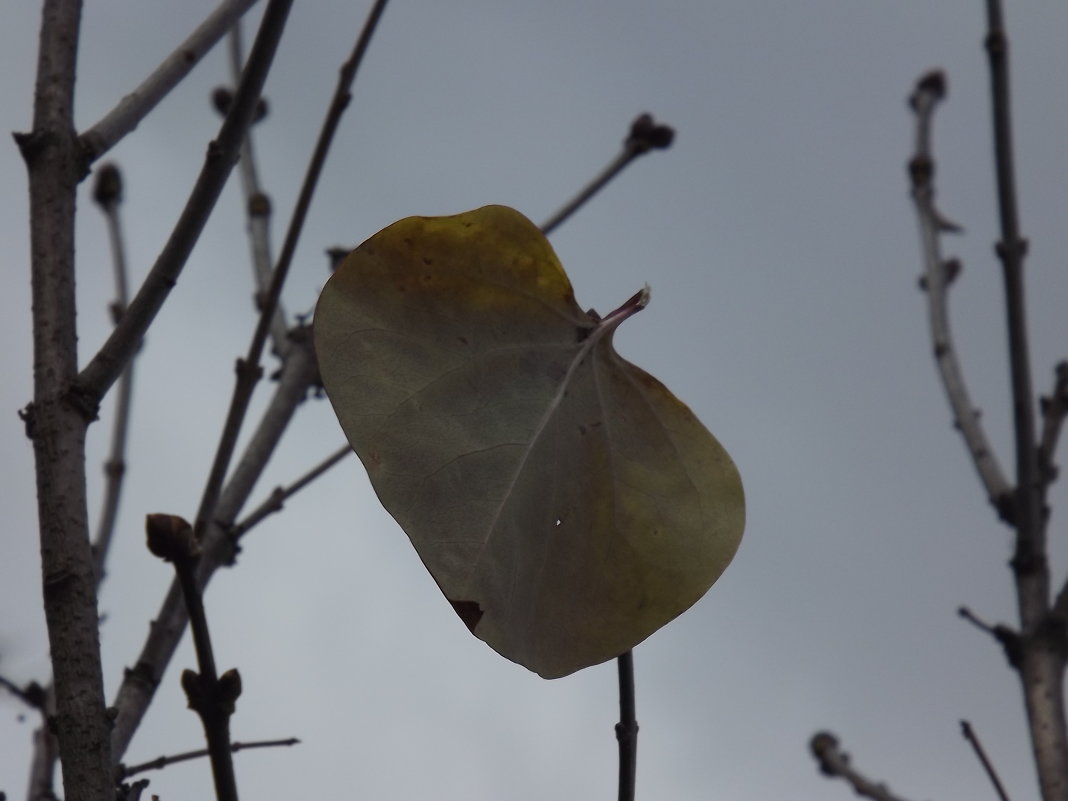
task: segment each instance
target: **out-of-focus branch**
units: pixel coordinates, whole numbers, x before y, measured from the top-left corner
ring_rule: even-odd
[[[297,408],[318,380],[318,372],[309,336],[305,333],[294,340],[295,345],[284,365],[273,395],[220,497],[216,512],[200,538],[201,556],[198,562],[196,576],[197,587],[202,591],[218,567],[232,563],[237,548],[228,532],[247,499]],[[148,635],[136,663],[126,671],[113,704],[116,711],[112,733],[112,751],[117,762],[124,754],[150,703],[185,629],[187,618],[180,588],[175,580],[152,623]]]
[[[851,785],[856,794],[878,801],[903,801],[901,797],[894,795],[885,784],[873,781],[852,767],[849,755],[840,749],[837,738],[829,732],[819,732],[810,739],[810,749],[818,764],[820,770],[825,776],[841,778]]]
[[[1010,801],[1008,796],[993,765],[989,759],[977,735],[968,721],[962,719],[961,724],[962,735],[972,748],[991,781],[1001,801]]]
[[[174,230],[127,311],[102,347],[78,377],[79,390],[87,405],[96,406],[140,346],[143,336],[179,277],[189,255],[215,205],[238,154],[244,134],[252,120],[263,85],[287,19],[292,0],[270,0],[263,17],[258,35],[240,86],[217,138],[209,145],[205,163]]]
[[[218,676],[202,595],[195,578],[196,565],[202,552],[189,523],[176,515],[152,514],[146,518],[147,547],[156,556],[174,565],[178,584],[181,588],[192,633],[199,671],[185,670],[182,675],[182,683],[189,705],[201,719],[205,734],[214,781],[217,801],[238,801],[229,730],[229,722],[241,691],[240,674],[233,668]]]
[[[129,426],[134,362],[133,356],[119,378],[110,454],[104,466],[106,481],[104,497],[97,531],[93,546],[98,585],[104,579],[106,562],[116,522],[125,470],[126,439]],[[93,195],[105,216],[110,240],[115,286],[115,299],[110,307],[113,322],[117,324],[124,313],[128,302],[127,269],[119,209],[122,199],[122,180],[118,167],[107,163],[98,170]]]
[[[272,514],[282,510],[284,502],[323,474],[340,461],[353,452],[351,447],[347,443],[291,484],[285,487],[281,486],[275,488],[267,499],[256,508],[244,519],[234,526],[231,532],[231,536],[236,542],[250,530]]]
[[[934,110],[945,94],[945,78],[941,72],[931,72],[921,78],[910,98],[910,105],[916,116],[916,147],[909,164],[912,193],[918,215],[925,269],[920,283],[927,296],[934,355],[957,427],[961,433],[991,503],[1005,522],[1011,523],[1013,516],[1013,490],[1006,479],[980,422],[980,414],[971,401],[950,332],[948,312],[948,288],[961,269],[958,260],[944,260],[941,250],[941,236],[944,231],[956,229],[936,209],[934,184],[935,164],[931,147],[931,123]]]
[[[635,795],[638,724],[636,719],[633,656],[632,650],[628,650],[617,658],[620,706],[620,720],[615,727],[619,756],[618,801],[634,801]]]
[[[259,321],[246,357],[238,362],[235,387],[227,417],[196,517],[195,528],[200,533],[212,517],[255,384],[261,373],[260,358],[280,296],[319,177],[342,115],[351,100],[351,86],[387,0],[376,0],[369,13],[350,58],[341,68],[337,86],[309,164],[277,263],[264,296]]]
[[[1065,718],[1064,677],[1068,657],[1067,620],[1050,606],[1050,578],[1046,539],[1047,516],[1044,507],[1044,485],[1036,436],[1035,408],[1030,367],[1023,271],[1023,261],[1028,247],[1020,232],[1015,184],[1008,52],[1009,48],[1000,0],[987,0],[988,28],[985,43],[990,69],[995,166],[1001,237],[994,248],[1003,266],[1016,459],[1016,484],[1014,502],[1015,548],[1011,564],[1015,580],[1021,639],[1018,668],[1040,788],[1045,801],[1068,799],[1068,729]]]
[[[598,175],[571,200],[540,226],[542,231],[547,236],[605,186],[636,158],[655,149],[667,149],[674,139],[674,130],[669,126],[656,123],[651,115],[646,113],[639,116],[633,122],[620,154]]]
[[[1062,361],[1055,367],[1055,380],[1053,390],[1049,396],[1041,398],[1041,408],[1043,419],[1042,431],[1039,441],[1038,458],[1042,483],[1043,505],[1050,485],[1056,480],[1058,470],[1054,462],[1054,455],[1065,418],[1068,414],[1068,361]]]
[[[100,157],[137,126],[140,122],[193,68],[214,45],[257,0],[224,0],[188,38],[172,53],[134,90],[122,98],[116,106],[79,138],[85,168]]]
[[[238,165],[245,199],[253,271],[256,287],[256,308],[262,310],[264,294],[270,282],[273,262],[270,243],[270,226],[272,207],[270,196],[263,191],[259,180],[251,127],[245,136]],[[286,335],[289,325],[280,299],[271,318],[270,333],[273,352],[281,358],[287,347]],[[240,22],[231,29],[229,39],[230,66],[234,86],[239,82],[244,60]],[[232,97],[227,89],[217,89],[215,93],[216,106],[224,115]],[[261,99],[262,113],[258,114],[255,121],[261,120],[267,113],[266,101]]]
[[[1033,574],[1032,586],[1021,599],[1021,623],[1024,629],[1034,625],[1046,614],[1048,601],[1048,568],[1046,564],[1045,527],[1041,508],[1030,357],[1026,328],[1026,314],[1022,265],[1028,245],[1020,234],[1015,186],[1007,44],[999,0],[988,0],[988,29],[986,44],[990,64],[995,158],[1001,238],[994,248],[1002,263],[1005,291],[1016,454],[1016,485],[1014,507],[1017,537],[1013,565],[1015,571]]]
[[[31,682],[24,687],[20,687],[19,685],[0,674],[0,686],[19,699],[29,707],[43,713],[45,712],[45,688],[35,682]]]
[[[208,756],[210,752],[206,749],[200,749],[172,755],[161,756],[153,760],[131,766],[120,765],[117,771],[117,777],[121,780],[137,774],[153,770],[160,770],[170,765]],[[235,754],[242,750],[272,747],[285,747],[300,744],[299,738],[290,737],[285,739],[256,741],[246,743],[238,742],[233,742],[230,747],[231,753]]]

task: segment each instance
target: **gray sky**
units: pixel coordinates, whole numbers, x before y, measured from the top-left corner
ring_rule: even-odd
[[[702,602],[636,649],[640,799],[820,799],[853,797],[817,774],[806,741],[818,728],[836,731],[859,767],[915,800],[990,797],[991,787],[958,732],[959,718],[971,719],[1015,799],[1036,794],[1017,681],[994,642],[954,616],[961,603],[990,621],[1015,621],[1008,531],[995,521],[956,433],[930,357],[916,228],[904,171],[913,133],[905,99],[917,75],[936,65],[948,70],[950,95],[935,124],[941,207],[968,230],[948,245],[965,263],[950,304],[966,376],[1005,469],[1013,469],[999,272],[990,247],[996,236],[981,3],[814,1],[808,3],[464,0],[394,0],[372,45],[302,240],[284,300],[290,312],[309,312],[327,275],[324,247],[356,244],[397,218],[506,203],[540,223],[615,154],[632,118],[645,110],[678,129],[675,146],[642,160],[551,238],[583,305],[608,311],[649,281],[654,302],[616,336],[621,353],[665,382],[728,448],[741,470],[748,498],[748,528],[736,560]],[[504,660],[466,632],[371,489],[354,457],[300,495],[248,538],[237,568],[216,574],[206,598],[220,664],[240,667],[245,688],[232,726],[236,740],[299,736],[299,748],[238,755],[238,785],[247,799],[319,795],[476,800],[615,797],[617,689],[611,662],[550,683]],[[232,361],[247,348],[253,316],[244,220],[233,180],[137,362],[132,450],[116,549],[100,604],[108,697],[133,660],[171,576],[142,546],[142,516],[153,511],[192,515],[232,388]],[[1020,2],[1009,9],[1023,229],[1032,242],[1027,264],[1036,389],[1048,392],[1054,363],[1066,355],[1068,162],[1064,157],[1065,11],[1054,3]],[[47,649],[40,604],[31,447],[14,412],[32,396],[25,171],[11,143],[0,151],[1,222],[8,272],[2,303],[3,504],[7,531],[0,571],[0,673],[16,681],[47,680]],[[261,176],[275,203],[277,246],[338,70],[366,14],[366,3],[297,4],[267,88],[272,114],[255,130]],[[130,266],[137,280],[157,256],[219,123],[207,95],[227,74],[222,50],[209,57],[111,156],[125,171]],[[90,126],[185,36],[213,4],[105,1],[85,8],[76,111],[79,128]],[[85,184],[78,226],[80,345],[83,363],[107,335],[111,279],[104,229]],[[10,2],[0,34],[0,105],[5,130],[29,129],[38,10]],[[199,746],[199,723],[179,695],[177,673],[195,661],[186,641],[127,756],[129,763]],[[253,498],[300,474],[343,441],[328,403],[304,405]],[[0,699],[0,791],[23,796],[32,727],[13,698]],[[150,790],[165,799],[205,797],[211,786],[206,762],[153,773]],[[96,521],[111,405],[89,435],[90,519]],[[1051,527],[1055,581],[1065,576],[1064,522],[1055,512]],[[1065,481],[1052,499],[1065,509]]]

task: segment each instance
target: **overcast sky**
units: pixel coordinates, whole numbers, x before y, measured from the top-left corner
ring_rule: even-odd
[[[995,643],[953,614],[962,603],[990,621],[1015,622],[1008,530],[995,521],[951,419],[930,355],[916,227],[903,169],[913,141],[905,99],[918,75],[936,65],[948,71],[949,97],[934,127],[941,207],[968,230],[948,245],[965,263],[950,308],[966,376],[1005,471],[1013,470],[993,187],[982,3],[707,0],[454,0],[393,0],[372,43],[299,248],[283,302],[291,313],[309,313],[327,276],[325,247],[355,244],[404,215],[454,213],[490,203],[510,204],[540,223],[615,154],[632,118],[646,110],[678,130],[675,146],[642,159],[551,238],[583,307],[611,310],[648,281],[654,300],[616,336],[621,353],[665,382],[728,448],[744,476],[748,527],[735,562],[701,602],[636,649],[639,799],[847,799],[852,791],[818,776],[806,743],[819,728],[836,732],[861,768],[911,799],[991,798],[992,789],[958,731],[959,718],[973,722],[1014,799],[1037,794],[1016,678]],[[473,801],[615,798],[617,704],[612,662],[551,682],[501,658],[464,629],[351,457],[249,536],[236,569],[216,573],[206,598],[220,666],[238,666],[245,684],[232,729],[236,740],[299,736],[300,747],[237,756],[238,785],[245,798],[328,797]],[[193,514],[232,388],[233,360],[246,349],[254,320],[242,202],[233,179],[138,360],[128,478],[113,559],[100,603],[108,699],[135,658],[171,576],[142,546],[145,513]],[[1032,242],[1027,264],[1035,388],[1048,393],[1055,362],[1068,356],[1068,225],[1066,10],[1057,3],[1021,2],[1009,5],[1023,230]],[[19,682],[49,678],[40,592],[31,447],[14,412],[32,397],[26,178],[12,143],[0,150],[0,235],[5,246],[0,397],[4,547],[0,570],[0,674]],[[369,3],[297,3],[266,89],[272,113],[255,131],[261,177],[274,202],[278,244],[329,96]],[[111,155],[125,172],[128,251],[134,281],[145,274],[167,236],[219,123],[207,97],[228,75],[223,49],[216,51]],[[75,120],[85,130],[193,29],[213,4],[104,0],[85,7]],[[111,285],[105,230],[84,184],[78,223],[79,336],[83,364],[106,337]],[[38,13],[33,2],[6,3],[1,33],[0,110],[5,131],[30,129]],[[200,725],[181,699],[177,674],[195,660],[185,640],[126,761],[199,747]],[[344,441],[327,402],[304,404],[252,500],[302,473]],[[34,720],[11,697],[0,698],[0,790],[23,797]],[[209,797],[211,772],[203,761],[152,773],[150,791],[167,801]],[[90,520],[97,520],[111,404],[89,434]],[[1064,580],[1064,481],[1051,525],[1055,582]]]

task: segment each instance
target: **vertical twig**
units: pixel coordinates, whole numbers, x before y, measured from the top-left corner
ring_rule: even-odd
[[[89,537],[84,463],[86,429],[95,412],[71,387],[77,373],[74,233],[76,188],[82,176],[80,150],[73,124],[74,91],[81,10],[78,0],[45,0],[42,10],[32,132],[15,136],[29,175],[34,373],[34,399],[23,415],[34,448],[41,550],[43,596],[55,686],[54,730],[58,740],[66,801],[110,801],[114,794],[110,760],[109,722],[105,712],[99,642],[95,571]]]
[[[934,356],[956,426],[964,440],[990,502],[1005,522],[1011,524],[1013,519],[1013,491],[985,434],[979,412],[971,400],[952,336],[948,310],[948,291],[962,267],[957,260],[947,260],[942,257],[941,240],[943,232],[954,229],[935,206],[935,182],[936,164],[933,153],[931,131],[934,112],[947,91],[943,72],[935,71],[924,75],[918,82],[908,101],[916,117],[916,144],[908,165],[912,196],[918,216],[924,267],[921,285],[927,296],[929,321]]]
[[[638,724],[636,719],[633,652],[629,650],[617,658],[620,706],[620,721],[614,726],[618,744],[619,760],[618,801],[634,801],[636,780],[636,763]]]
[[[202,596],[195,577],[196,568],[201,552],[191,526],[179,516],[151,513],[146,520],[146,531],[149,550],[158,557],[173,564],[186,606],[200,673],[188,669],[182,673],[182,686],[187,696],[189,707],[197,713],[203,723],[218,801],[238,801],[237,789],[230,744],[229,721],[241,691],[240,676],[234,668],[219,676],[217,672]]]
[[[104,578],[106,561],[116,522],[125,470],[125,454],[130,415],[134,359],[132,357],[119,379],[110,453],[104,467],[106,484],[99,524],[93,546],[98,585]],[[125,311],[128,300],[127,272],[119,209],[122,199],[122,181],[120,171],[113,164],[106,164],[98,170],[94,190],[94,198],[105,214],[112,253],[113,271],[115,282],[115,299],[110,307],[113,321],[116,325]]]
[[[228,529],[244,505],[287,426],[318,375],[307,331],[302,330],[284,367],[271,399],[220,497],[215,517],[209,524],[200,543],[203,551],[197,565],[197,586],[202,592],[216,568],[232,562],[236,549]],[[125,672],[113,705],[116,712],[112,734],[112,750],[116,760],[121,759],[153,698],[160,679],[172,657],[185,629],[187,616],[180,588],[175,580],[155,616],[139,656],[130,669]]]
[[[985,42],[990,68],[996,176],[1001,237],[995,248],[1003,269],[1009,349],[1017,480],[1014,506],[1016,535],[1012,565],[1017,593],[1021,642],[1017,669],[1020,676],[1040,786],[1045,801],[1062,801],[1068,797],[1068,731],[1065,720],[1064,675],[1068,652],[1063,624],[1050,616],[1050,583],[1046,541],[1046,517],[1042,505],[1043,481],[1039,465],[1023,277],[1023,261],[1028,247],[1020,232],[1014,170],[1008,48],[1000,0],[987,0],[988,30]]]
[[[259,180],[251,125],[245,136],[238,165],[245,199],[253,272],[256,288],[256,308],[262,310],[263,296],[271,279],[272,263],[270,240],[270,222],[273,209],[270,197],[262,189]],[[286,337],[288,327],[284,309],[279,301],[271,318],[270,332],[272,351],[282,358],[288,345]],[[230,67],[234,86],[239,82],[244,60],[240,21],[231,28],[229,39]],[[267,102],[261,97],[261,105],[254,122],[267,115]],[[232,99],[228,90],[216,90],[216,98]],[[220,108],[221,103],[216,102],[217,107],[224,115],[227,108]]]

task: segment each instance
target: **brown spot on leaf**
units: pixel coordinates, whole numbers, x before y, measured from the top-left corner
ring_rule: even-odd
[[[471,632],[473,633],[483,614],[483,611],[477,602],[464,600],[458,601],[450,599],[448,600],[458,615]]]

